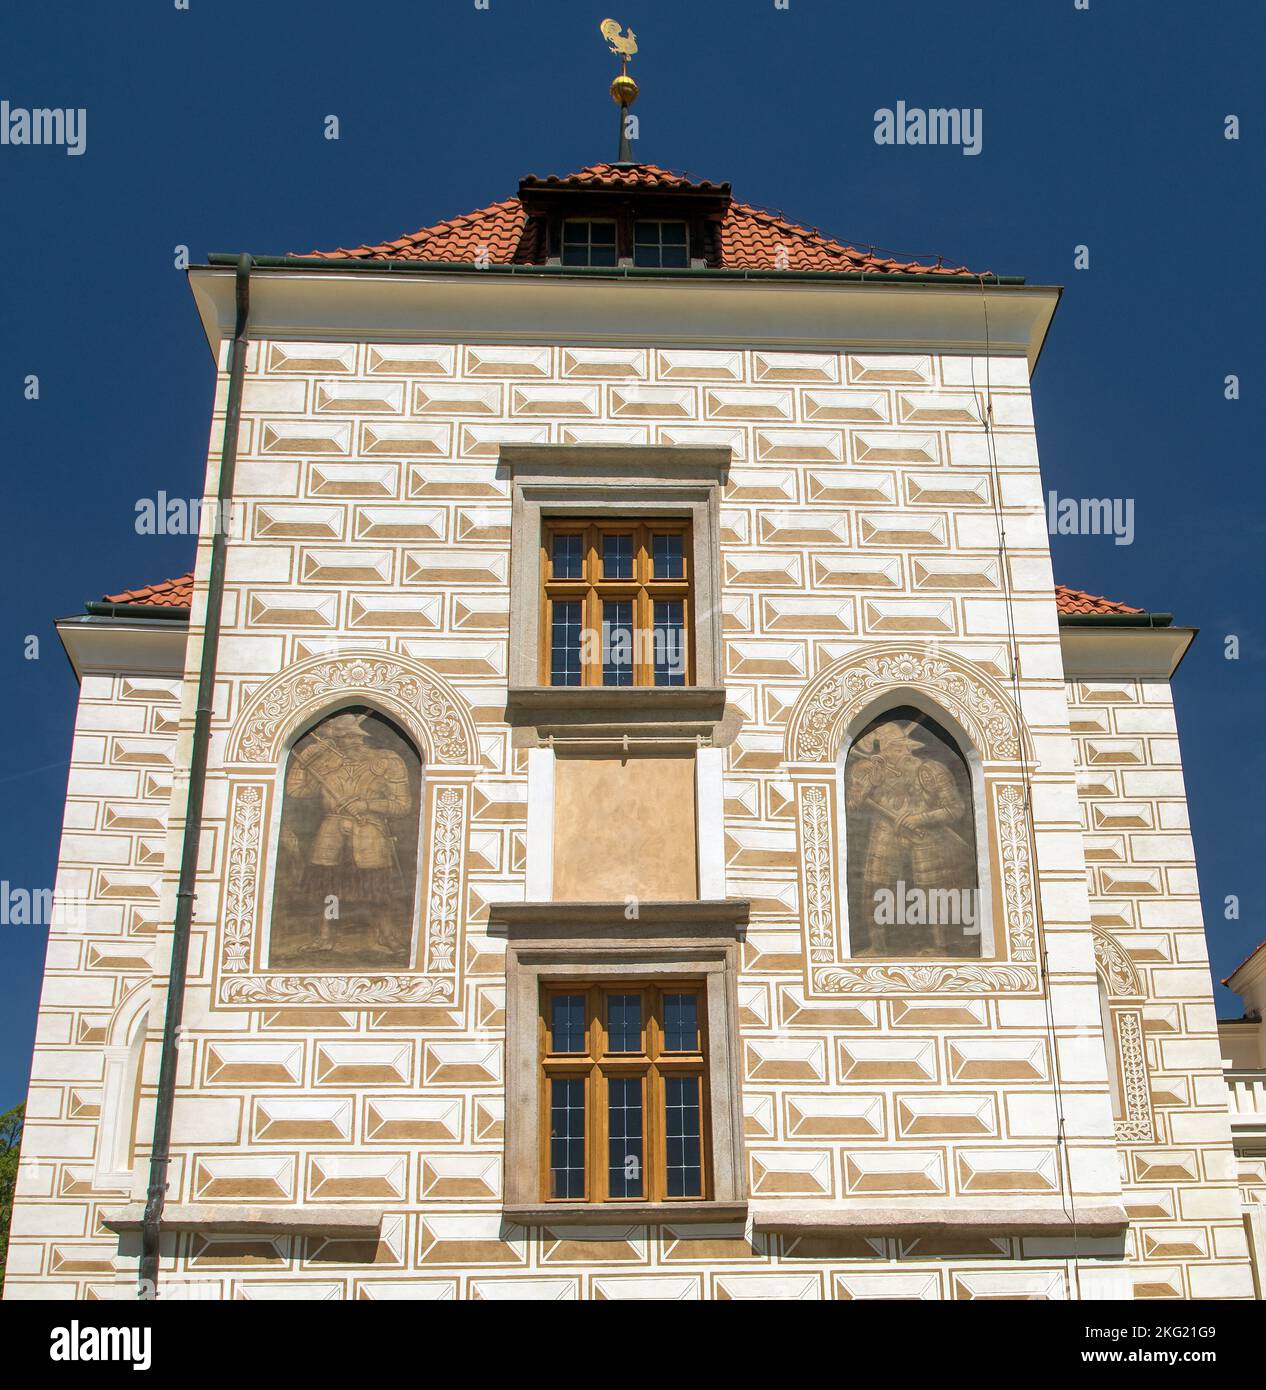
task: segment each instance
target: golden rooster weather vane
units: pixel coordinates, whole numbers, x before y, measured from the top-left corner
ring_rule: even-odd
[[[621,58],[621,71],[611,83],[610,95],[620,108],[620,119],[618,163],[633,163],[628,129],[627,110],[634,102],[638,94],[636,81],[628,73],[628,60],[638,52],[635,32],[630,27],[626,35],[622,33],[622,25],[616,20],[608,18],[600,23],[600,32],[608,44],[611,52]]]
[[[600,25],[600,31],[608,42],[612,53],[622,57],[626,65],[628,58],[637,54],[636,35],[631,29],[626,37],[621,34],[621,25],[617,20],[607,18]]]

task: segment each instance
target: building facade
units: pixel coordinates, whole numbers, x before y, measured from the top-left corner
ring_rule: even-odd
[[[521,183],[517,197],[380,246],[193,268],[190,283],[220,374],[208,456],[205,527],[191,577],[117,595],[59,626],[82,685],[56,893],[67,918],[51,932],[4,1296],[132,1298],[156,1237],[158,1296],[350,1298],[1254,1298],[1255,1283],[1219,1046],[1169,680],[1194,634],[1153,613],[1055,585],[1029,383],[1059,292],[992,275],[881,260],[736,201],[728,187],[629,163]],[[172,959],[187,973],[170,1009]]]
[[[1266,1297],[1266,1021],[1266,942],[1262,944],[1223,982],[1242,996],[1244,1011],[1240,1018],[1220,1020],[1219,1027],[1229,1098],[1232,1131],[1242,1198],[1247,1241],[1253,1257],[1258,1299]]]

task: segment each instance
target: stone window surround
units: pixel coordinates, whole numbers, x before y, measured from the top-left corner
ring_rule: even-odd
[[[539,735],[580,727],[597,738],[636,737],[642,727],[687,738],[712,739],[724,712],[719,525],[721,492],[731,460],[730,448],[711,446],[503,444],[498,463],[510,472],[512,509],[508,721],[536,725]],[[540,549],[543,520],[571,516],[602,519],[684,518],[691,522],[692,626],[694,642],[694,685],[680,687],[571,688],[542,685],[540,665]]]
[[[519,1225],[608,1224],[615,1218],[622,1222],[686,1221],[742,1222],[747,1215],[737,1000],[738,951],[750,908],[747,901],[732,899],[719,902],[639,903],[637,920],[629,921],[625,903],[502,903],[491,907],[489,933],[506,935],[506,1057],[505,1220]],[[712,1198],[701,1201],[587,1203],[546,1201],[542,1198],[539,1011],[541,985],[554,980],[662,980],[685,976],[704,979],[708,1030],[708,1113]]]

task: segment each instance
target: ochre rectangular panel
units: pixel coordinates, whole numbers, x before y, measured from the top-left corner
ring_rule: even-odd
[[[630,896],[651,901],[691,900],[697,897],[697,863],[693,758],[558,758],[555,777],[554,898],[563,901],[620,901]]]

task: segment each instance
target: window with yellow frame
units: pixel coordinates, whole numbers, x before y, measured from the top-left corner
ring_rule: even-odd
[[[545,522],[542,543],[542,683],[554,686],[618,687],[681,686],[693,684],[690,542],[689,523],[671,520],[593,522],[573,519]]]
[[[706,1200],[709,1195],[706,1106],[706,1051],[704,989],[701,983],[552,984],[542,989],[540,1021],[543,1199],[548,1202],[661,1202]]]

